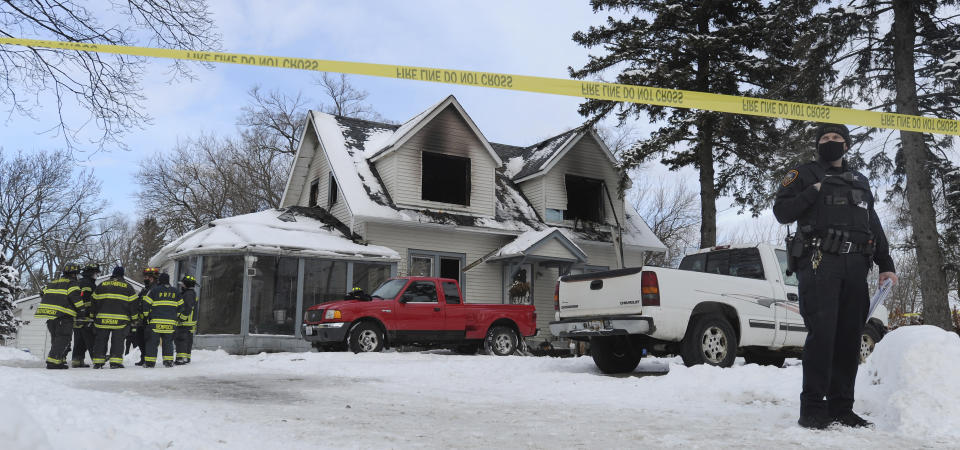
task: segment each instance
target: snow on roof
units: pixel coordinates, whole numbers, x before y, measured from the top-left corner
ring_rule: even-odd
[[[575,140],[582,135],[579,128],[577,128],[552,137],[527,147],[521,147],[503,144],[490,144],[506,163],[505,174],[513,180],[521,179],[537,173],[545,169],[550,162],[569,143]]]
[[[312,120],[330,166],[353,215],[359,217],[415,222],[479,227],[521,232],[542,227],[541,221],[533,208],[512,182],[500,173],[496,174],[496,212],[493,218],[425,211],[401,208],[395,205],[376,173],[373,164],[369,160],[378,150],[377,146],[390,139],[390,135],[400,131],[395,126],[369,121],[336,116],[313,111]]]
[[[640,247],[652,251],[666,251],[666,247],[653,232],[633,206],[625,201],[625,214],[626,218],[623,230],[623,241],[624,245]]]
[[[580,253],[579,255],[573,254],[586,261],[586,253],[567,236],[562,229],[554,227],[550,227],[537,231],[528,231],[523,233],[518,236],[514,240],[500,248],[493,256],[493,258],[504,258],[524,255],[534,246],[540,242],[551,237],[562,240],[566,242]]]
[[[294,208],[283,210],[275,209],[215,220],[205,226],[187,233],[166,246],[149,261],[151,265],[158,266],[167,260],[190,254],[198,254],[213,251],[236,250],[248,250],[270,253],[285,252],[294,254],[338,258],[377,258],[396,261],[401,256],[392,249],[380,246],[359,244],[348,238],[336,225],[304,215]]]

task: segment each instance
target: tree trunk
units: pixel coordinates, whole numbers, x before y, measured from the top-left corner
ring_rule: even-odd
[[[907,180],[906,192],[921,284],[924,323],[952,330],[947,295],[947,287],[943,255],[939,245],[939,237],[933,205],[929,150],[920,133],[901,131],[901,141]],[[916,28],[913,0],[894,0],[894,33],[893,58],[896,87],[896,99],[897,113],[919,115],[916,93],[914,54]]]
[[[709,112],[702,112],[698,122],[697,155],[698,159],[700,186],[701,213],[700,248],[715,247],[717,230],[716,223],[716,196],[713,145],[715,117]],[[696,83],[700,92],[710,92],[709,80],[711,56],[709,50],[705,48],[700,48],[697,57]],[[712,5],[710,0],[703,0],[698,11],[698,33],[705,36],[710,34],[709,23],[709,18]]]

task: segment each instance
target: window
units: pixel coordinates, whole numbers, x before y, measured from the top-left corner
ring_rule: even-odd
[[[263,256],[258,255],[253,267],[257,270],[251,280],[249,333],[257,334],[293,335],[298,318],[296,312],[299,259],[287,257]]]
[[[698,254],[693,254],[685,256],[682,260],[679,266],[679,270],[684,270],[700,272],[704,272],[706,263],[706,253],[700,253]]]
[[[550,208],[546,208],[545,212],[545,222],[556,223],[562,222],[564,215],[564,211],[562,210],[554,209]]]
[[[347,262],[339,261],[315,259],[304,259],[303,303],[305,307],[316,304],[343,299],[347,291]]]
[[[465,254],[418,250],[410,250],[409,270],[408,273],[411,276],[418,276],[448,278],[456,280],[461,284],[461,289],[464,289],[461,269],[465,263]]]
[[[422,152],[421,198],[425,200],[469,206],[470,188],[471,181],[470,176],[471,168],[470,159],[462,157],[430,152]]]
[[[391,264],[367,263],[355,262],[353,265],[353,274],[352,287],[360,287],[368,294],[378,287],[391,276]]]
[[[533,270],[533,264],[523,264],[515,274],[513,272],[517,266],[504,265],[504,278],[505,282],[504,291],[505,304],[532,304]]]
[[[596,222],[603,222],[604,217],[603,198],[603,181],[599,180],[568,175],[565,178],[565,183],[567,199],[567,208],[564,212],[564,219],[569,220],[586,220]]]
[[[332,172],[330,172],[328,182],[329,189],[328,190],[328,200],[327,204],[328,206],[327,210],[332,210],[338,199],[338,186]]]
[[[729,269],[730,263],[730,251],[717,251],[715,252],[707,253],[707,257],[705,271],[707,273],[729,275],[730,273]]]
[[[798,286],[798,281],[796,273],[793,273],[788,276],[786,273],[787,269],[787,255],[786,251],[782,250],[776,250],[777,259],[782,272],[784,284],[790,286]]]
[[[388,300],[393,300],[404,286],[406,285],[407,279],[393,279],[395,280],[390,280],[384,283],[371,294],[372,297],[377,297]]]
[[[729,271],[729,275],[745,278],[760,279],[764,279],[763,267],[759,249],[755,248],[746,248],[731,251]]]
[[[191,256],[177,261],[177,267],[176,278],[172,284],[175,284],[186,275],[190,275],[195,277],[198,275],[196,272],[198,261],[198,256]]]
[[[442,284],[443,290],[447,304],[459,304],[462,302],[460,294],[456,284],[449,282],[443,282]]]
[[[239,334],[241,330],[241,320],[243,284],[238,281],[243,277],[244,269],[244,257],[240,255],[218,256],[206,255],[203,260],[202,277],[201,285],[203,289],[203,294],[198,304],[199,313],[198,334]]]
[[[308,202],[308,206],[313,207],[318,206],[319,184],[319,179],[316,179],[311,182],[310,186],[310,190]]]
[[[406,302],[415,303],[438,303],[438,297],[435,283],[431,281],[413,281],[407,288],[402,297]]]

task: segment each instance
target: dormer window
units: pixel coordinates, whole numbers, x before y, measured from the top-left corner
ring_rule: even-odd
[[[602,180],[566,175],[565,182],[567,201],[567,208],[564,212],[564,219],[569,220],[584,220],[601,223],[603,222],[604,215],[603,200],[603,193],[604,185]]]
[[[330,172],[328,179],[328,187],[329,185],[328,194],[328,210],[332,210],[338,199],[338,186],[332,172]]]
[[[470,182],[471,164],[469,158],[424,151],[422,152],[421,199],[431,201],[468,206],[469,202],[471,181]]]
[[[311,182],[310,187],[308,202],[308,206],[313,207],[318,206],[319,184],[319,179],[316,179]]]

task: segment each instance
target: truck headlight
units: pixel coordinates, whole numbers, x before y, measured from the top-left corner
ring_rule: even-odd
[[[341,319],[341,312],[338,310],[327,310],[325,314],[325,320],[340,319]]]

